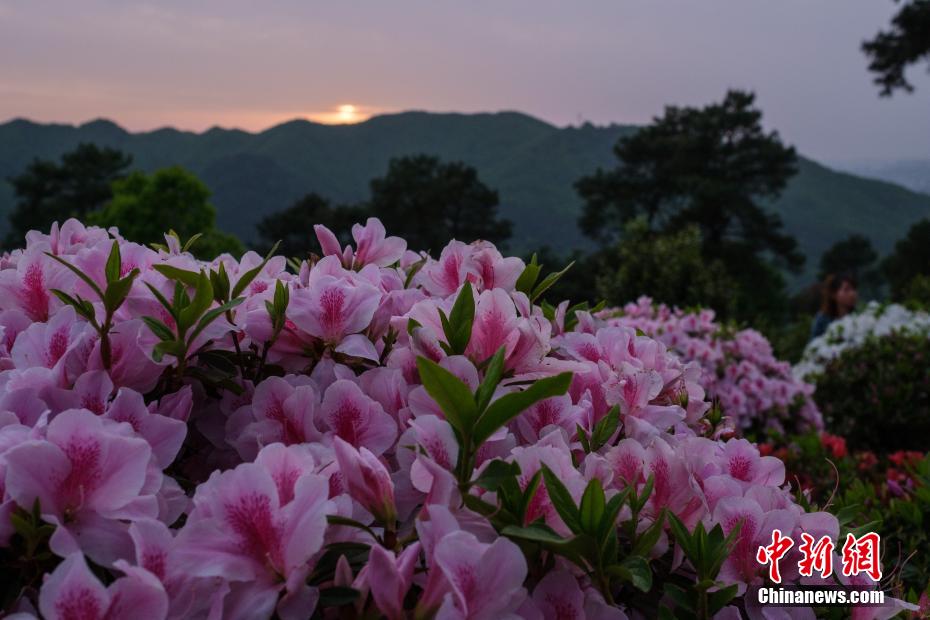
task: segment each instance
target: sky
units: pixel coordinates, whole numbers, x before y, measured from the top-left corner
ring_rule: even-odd
[[[216,125],[257,131],[296,117],[329,122],[359,121],[370,115],[411,109],[466,112],[518,110],[563,127],[581,122],[643,124],[660,113],[665,105],[702,105],[720,99],[729,87],[755,90],[766,124],[806,155],[826,161],[930,158],[930,78],[924,65],[913,67],[907,74],[918,91],[880,99],[859,44],[887,25],[897,6],[890,0],[369,0],[326,2],[314,0],[164,0],[156,3],[127,0],[0,0],[0,122],[19,116],[43,122],[77,123],[103,117],[137,132],[167,126],[200,131]]]

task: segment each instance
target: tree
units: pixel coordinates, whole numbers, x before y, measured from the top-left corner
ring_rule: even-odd
[[[281,242],[277,253],[289,257],[305,257],[311,252],[319,252],[319,246],[313,231],[314,224],[322,224],[332,230],[342,244],[348,244],[351,240],[351,226],[356,223],[363,223],[368,215],[365,206],[332,206],[328,200],[314,193],[309,193],[284,210],[270,214],[261,220],[257,228],[264,250],[270,249],[277,241]]]
[[[930,276],[930,218],[919,221],[912,226],[905,238],[898,241],[895,245],[894,251],[882,263],[881,267],[890,285],[892,297],[896,300],[904,300],[908,295],[911,284],[918,276]]]
[[[890,96],[898,89],[912,93],[915,87],[905,78],[905,71],[908,66],[926,59],[930,64],[930,0],[907,0],[892,19],[890,30],[879,31],[873,39],[862,42],[862,49],[869,60],[869,70],[875,74],[873,82],[881,87],[880,96]]]
[[[452,239],[468,242],[481,239],[500,244],[511,236],[511,223],[498,217],[498,193],[481,182],[475,169],[460,162],[442,163],[437,157],[418,155],[391,159],[386,176],[371,180],[370,210],[373,216],[380,218],[390,233],[404,237],[411,249],[438,251]]]
[[[641,295],[648,295],[655,301],[682,308],[700,306],[713,308],[721,318],[727,318],[732,314],[734,301],[732,293],[734,284],[720,260],[706,261],[702,254],[702,243],[700,231],[696,225],[688,225],[678,231],[663,234],[650,230],[646,218],[640,217],[627,224],[623,240],[617,246],[602,257],[602,265],[597,280],[597,293],[612,305],[618,305],[633,301]]]
[[[142,244],[163,243],[165,231],[174,230],[183,241],[197,234],[203,235],[193,246],[194,253],[203,258],[211,258],[222,252],[240,253],[243,247],[235,236],[215,229],[216,209],[209,203],[210,191],[197,177],[180,167],[176,166],[159,170],[150,175],[135,171],[125,178],[114,182],[112,200],[101,210],[90,215],[89,222],[106,227],[116,226],[125,238]]]
[[[9,216],[10,229],[6,243],[9,247],[20,245],[25,234],[30,230],[48,230],[54,221],[62,222],[71,217],[83,218],[102,207],[112,197],[111,182],[124,177],[126,169],[132,164],[132,157],[118,150],[107,148],[100,148],[93,144],[81,143],[73,151],[63,154],[60,163],[36,158],[22,174],[9,179],[18,202]]]
[[[797,170],[795,149],[784,145],[776,132],[765,132],[761,124],[762,112],[754,107],[754,94],[740,91],[729,91],[722,102],[699,108],[668,106],[662,116],[632,135],[621,139],[613,149],[621,164],[611,171],[599,170],[575,183],[577,190],[586,203],[579,223],[584,233],[607,246],[616,244],[623,236],[625,224],[636,217],[643,217],[650,231],[672,234],[693,223],[700,230],[703,259],[722,263],[731,277],[742,287],[741,314],[772,310],[782,304],[777,265],[797,272],[805,261],[793,238],[783,233],[781,219],[757,202],[763,199],[775,200]]]

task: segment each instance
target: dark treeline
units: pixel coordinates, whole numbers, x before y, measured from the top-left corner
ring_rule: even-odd
[[[797,170],[797,154],[774,132],[766,132],[752,93],[731,90],[721,101],[701,108],[671,106],[641,130],[615,144],[616,167],[596,170],[577,180],[574,187],[585,203],[578,225],[591,240],[590,251],[562,257],[545,247],[537,251],[537,261],[553,271],[573,261],[575,265],[547,296],[554,301],[565,299],[619,305],[645,294],[670,305],[712,307],[721,318],[762,328],[787,358],[797,353],[807,337],[810,320],[819,304],[817,283],[793,296],[788,294],[783,273],[799,271],[805,260],[793,238],[784,232],[780,218],[763,207],[763,201],[774,201]],[[132,170],[132,157],[111,149],[83,143],[56,162],[36,159],[21,175],[9,179],[17,198],[6,247],[18,247],[28,229],[48,229],[52,222],[74,217],[103,226],[116,226],[127,239],[147,244],[161,241],[164,231],[173,230],[184,239],[201,234],[193,250],[203,258],[244,249],[237,238],[218,229],[209,189],[191,173],[176,166],[148,174]],[[474,167],[422,154],[392,158],[383,176],[370,180],[368,199],[354,204],[338,204],[312,191],[285,209],[267,216],[258,225],[260,252],[280,241],[279,253],[298,259],[319,253],[312,225],[326,224],[344,244],[351,241],[351,225],[372,216],[381,219],[390,233],[407,239],[410,248],[438,253],[452,238],[467,242],[483,238],[505,248],[512,231],[511,223],[500,215],[498,193],[482,181]],[[820,259],[820,279],[841,272],[855,275],[865,297],[901,300],[930,300],[930,219],[917,223],[889,256],[882,261],[868,239],[857,234],[835,244]]]

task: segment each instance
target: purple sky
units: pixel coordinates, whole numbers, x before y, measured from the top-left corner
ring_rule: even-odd
[[[0,0],[0,121],[19,116],[42,121],[77,122],[104,116],[136,131],[166,126],[200,130],[216,125],[257,130],[294,117],[322,118],[344,104],[354,104],[363,113],[412,109],[468,111],[519,110],[560,125],[591,122],[645,123],[667,103],[700,104],[719,99],[728,86],[755,89],[767,122],[804,153],[823,160],[930,157],[930,79],[922,66],[909,71],[918,92],[879,99],[858,44],[887,24],[896,7],[890,0],[463,0],[349,0],[345,2],[205,0],[138,2],[130,0]]]

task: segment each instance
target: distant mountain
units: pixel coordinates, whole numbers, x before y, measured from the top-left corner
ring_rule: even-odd
[[[511,112],[488,114],[441,114],[410,112],[376,117],[356,125],[327,126],[300,120],[285,123],[259,133],[214,128],[200,134],[169,129],[133,134],[104,119],[78,126],[34,123],[19,119],[0,125],[0,180],[20,173],[34,157],[55,158],[84,141],[119,148],[134,155],[136,167],[149,170],[178,163],[196,173],[212,189],[220,226],[247,241],[255,238],[255,224],[265,215],[284,208],[307,192],[314,191],[341,203],[367,198],[369,180],[384,173],[390,157],[418,153],[434,154],[445,160],[461,160],[477,168],[481,178],[500,193],[503,214],[516,224],[510,250],[520,252],[547,245],[561,252],[588,246],[576,225],[581,205],[572,183],[598,168],[617,164],[611,150],[617,139],[636,130],[635,126],[591,126],[559,128],[523,114]],[[856,232],[869,236],[880,252],[886,252],[914,221],[930,215],[930,197],[896,185],[837,172],[805,158],[801,160],[799,173],[771,209],[782,216],[788,232],[796,237],[808,258],[808,275],[814,271],[821,253],[836,241]],[[10,184],[0,183],[0,235],[13,201]]]
[[[838,162],[833,167],[866,177],[874,178],[898,184],[917,192],[930,193],[930,159],[906,159],[902,160],[876,161],[850,161]]]

